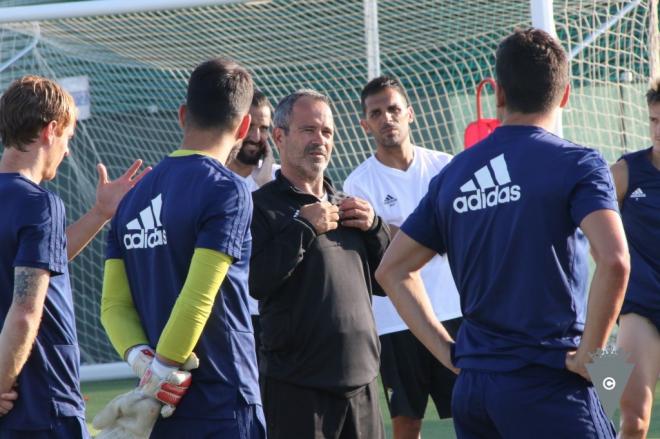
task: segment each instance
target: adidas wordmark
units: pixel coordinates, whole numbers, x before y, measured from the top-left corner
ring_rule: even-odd
[[[123,239],[126,250],[152,248],[167,244],[166,232],[162,226],[160,219],[162,204],[162,198],[160,194],[150,201],[150,205],[141,211],[138,218],[131,220],[126,226],[129,231],[134,231],[134,233],[128,233],[124,235]]]
[[[454,210],[459,213],[481,210],[501,204],[518,201],[521,196],[521,189],[519,185],[512,185],[511,180],[503,154],[502,154],[490,160],[490,165],[485,165],[474,173],[474,178],[472,178],[460,187],[462,193],[475,192],[470,195],[460,196],[454,199],[453,204]]]

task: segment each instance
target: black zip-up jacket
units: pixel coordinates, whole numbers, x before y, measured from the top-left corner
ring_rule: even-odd
[[[374,380],[378,373],[380,347],[371,306],[371,294],[385,295],[373,276],[390,240],[389,228],[378,216],[369,232],[364,232],[355,228],[341,226],[318,236],[312,225],[298,215],[300,207],[319,201],[315,196],[299,191],[278,171],[277,178],[253,193],[254,209],[252,228],[253,244],[249,280],[250,294],[260,301],[260,312],[262,351],[260,371],[265,376],[301,386],[326,390],[346,395]],[[327,178],[324,183],[328,196],[336,192]]]

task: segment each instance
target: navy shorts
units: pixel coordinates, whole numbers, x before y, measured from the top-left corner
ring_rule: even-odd
[[[452,399],[452,409],[457,439],[495,439],[499,438],[514,439],[546,439],[569,438],[592,439],[613,439],[617,436],[612,422],[607,418],[593,386],[581,377],[571,372],[542,366],[529,366],[519,370],[506,372],[462,370],[457,378]]]
[[[87,429],[86,423],[83,419],[76,417],[60,417],[55,419],[53,427],[47,430],[18,430],[4,429],[0,430],[0,439],[90,439],[91,437]]]
[[[265,421],[262,406],[258,405],[245,405],[235,409],[235,418],[225,419],[209,419],[179,418],[175,416],[171,418],[160,418],[154,427],[150,437],[154,439],[209,439],[213,438],[234,439],[266,439]]]

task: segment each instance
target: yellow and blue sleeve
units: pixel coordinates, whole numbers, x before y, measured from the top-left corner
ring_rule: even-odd
[[[123,359],[126,351],[133,346],[144,344],[149,344],[133,302],[123,259],[107,259],[105,265],[102,290],[101,311],[101,321],[113,346]]]
[[[211,312],[216,297],[233,259],[224,253],[204,248],[195,248],[186,280],[165,327],[160,336],[156,350],[159,355],[174,362],[183,363],[189,357],[198,341]]]

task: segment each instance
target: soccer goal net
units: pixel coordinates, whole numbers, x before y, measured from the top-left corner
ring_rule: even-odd
[[[412,134],[415,144],[456,154],[463,149],[463,130],[475,117],[475,86],[485,77],[494,76],[494,53],[499,41],[517,27],[532,26],[530,2],[523,0],[475,0],[393,1],[319,0],[297,1],[271,0],[201,2],[135,0],[131,2],[113,2],[123,10],[107,10],[108,1],[62,2],[0,1],[0,64],[0,91],[22,74],[35,73],[57,79],[69,87],[84,110],[71,151],[56,180],[47,185],[64,197],[70,220],[78,217],[93,203],[96,180],[95,163],[103,160],[114,178],[137,157],[152,165],[178,146],[177,108],[184,98],[187,77],[197,63],[220,54],[238,60],[252,71],[257,85],[275,102],[297,88],[308,87],[328,93],[333,101],[338,132],[329,174],[338,183],[371,153],[372,146],[359,125],[359,92],[371,75],[378,71],[399,76],[409,93],[416,116]],[[572,98],[563,115],[563,135],[572,141],[598,148],[611,162],[626,151],[639,149],[649,144],[644,93],[650,77],[658,74],[658,0],[554,0],[551,11],[558,37],[571,56]],[[118,361],[98,320],[103,260],[103,237],[98,237],[71,266],[82,358],[87,365]],[[483,98],[485,116],[494,116],[492,93]]]

